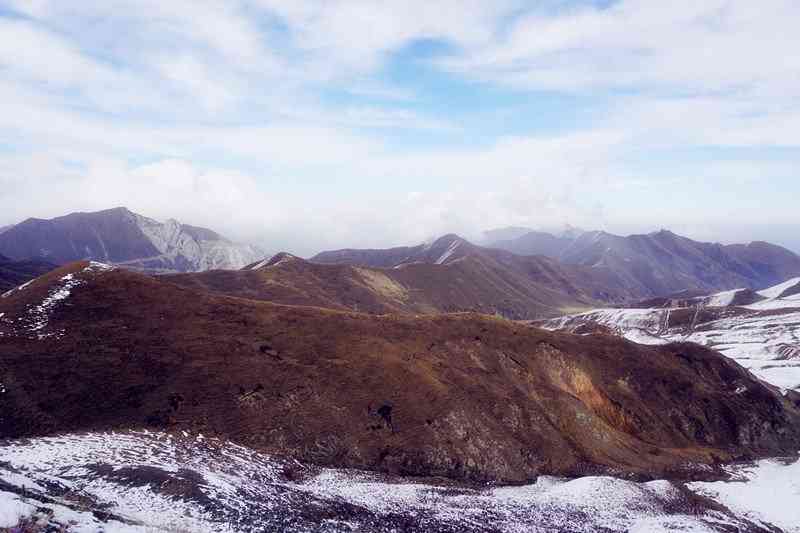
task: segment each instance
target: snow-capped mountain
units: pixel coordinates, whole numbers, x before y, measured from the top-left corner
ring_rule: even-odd
[[[385,268],[400,268],[406,265],[417,264],[449,264],[470,253],[480,249],[457,235],[449,234],[416,246],[398,247],[386,249],[346,249],[322,252],[310,259],[315,262],[331,264],[346,264]]]
[[[693,342],[713,348],[732,358],[764,380],[783,389],[800,389],[800,276],[764,290],[736,289],[706,296],[665,298],[650,301],[659,306],[621,309],[600,309],[585,313],[557,318],[542,323],[545,328],[581,332],[604,331],[610,331],[642,344],[664,344],[670,342]]]
[[[128,268],[158,272],[181,272],[240,268],[263,256],[263,252],[252,246],[235,243],[210,230],[183,224],[173,219],[161,222],[133,213],[124,207],[91,213],[75,213],[49,220],[28,219],[0,234],[0,253],[15,259],[40,258],[59,265],[76,260],[93,260],[122,265]]]

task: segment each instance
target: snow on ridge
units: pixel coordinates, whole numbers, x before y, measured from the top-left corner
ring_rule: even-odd
[[[263,260],[257,263],[249,269],[252,270],[257,270],[267,265],[270,260],[271,259],[263,259]]]
[[[457,239],[452,242],[441,256],[436,260],[435,264],[440,265],[444,264],[453,254],[462,242],[460,239]]]
[[[115,270],[114,266],[109,264],[95,261],[89,261],[89,265],[83,271],[98,271],[105,272]]]
[[[782,283],[757,292],[760,295],[766,298],[771,299],[779,298],[782,293],[791,288],[799,284],[800,284],[800,277],[796,277],[786,281]]]
[[[29,305],[25,311],[24,316],[18,317],[15,322],[11,321],[12,326],[15,330],[21,328],[23,332],[34,335],[40,340],[51,337],[62,338],[64,331],[45,332],[44,330],[48,327],[51,315],[60,304],[71,296],[73,290],[86,282],[86,275],[93,274],[99,274],[115,270],[114,266],[94,261],[90,261],[87,266],[79,271],[66,274],[54,282],[50,287],[47,295],[40,303]]]
[[[6,298],[16,292],[21,291],[28,287],[35,279],[24,283],[21,285],[6,292],[2,294],[1,298]]]
[[[291,254],[287,253],[282,253],[284,254],[279,254],[280,258],[276,262],[271,265],[271,267],[276,267],[298,259],[297,257]],[[274,256],[270,261],[274,260],[275,258]]]
[[[741,288],[735,289],[716,293],[708,297],[705,304],[710,307],[726,307],[732,304],[737,294],[745,290],[747,290],[746,289]]]

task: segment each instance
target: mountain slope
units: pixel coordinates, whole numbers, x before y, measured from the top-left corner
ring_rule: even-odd
[[[516,319],[529,319],[560,315],[569,309],[588,308],[608,299],[619,301],[628,295],[615,294],[609,287],[604,271],[571,266],[564,267],[546,257],[522,257],[506,252],[478,247],[455,235],[447,235],[427,245],[386,250],[350,250],[320,254],[311,262],[283,254],[249,266],[244,273],[212,273],[170,277],[171,281],[187,286],[237,296],[298,305],[310,305],[375,313],[398,312],[424,313],[473,311]]]
[[[584,307],[593,301],[618,303],[638,297],[638,292],[620,283],[618,277],[609,269],[563,264],[556,260],[542,256],[521,256],[508,251],[477,246],[456,235],[447,235],[426,245],[379,250],[344,250],[323,252],[313,257],[311,261],[329,264],[362,265],[403,270],[422,265],[455,265],[463,263],[473,265],[473,276],[468,279],[468,283],[485,283],[498,286],[507,285],[514,291],[525,291],[545,301],[560,302],[553,308]]]
[[[344,469],[323,469],[267,455],[245,447],[196,434],[149,431],[128,431],[74,434],[0,442],[0,510],[0,528],[19,526],[22,531],[150,533],[164,531],[202,533],[307,533],[311,532],[426,533],[613,533],[682,531],[700,533],[777,533],[768,523],[782,527],[785,533],[800,533],[796,503],[800,498],[793,486],[800,473],[800,465],[774,461],[729,468],[738,483],[712,482],[685,484],[661,480],[646,482],[605,477],[567,479],[544,476],[524,486],[477,486],[432,479],[425,480]],[[719,504],[736,508],[735,514]]]
[[[500,265],[479,260],[475,257],[449,257],[442,264],[414,262],[394,268],[386,268],[314,263],[286,254],[278,254],[270,260],[253,264],[240,271],[219,271],[165,276],[165,280],[187,287],[240,297],[293,305],[307,305],[340,310],[351,310],[375,314],[394,313],[424,314],[467,311],[501,315],[512,319],[553,316],[563,313],[562,309],[588,306],[594,301],[564,281],[549,277],[546,269],[542,267],[538,282],[533,275],[523,277],[502,269]],[[452,247],[454,255],[457,247],[451,241],[433,260],[438,259]],[[529,260],[529,264],[541,267],[536,260]]]
[[[15,259],[39,258],[58,264],[87,259],[123,265],[129,268],[152,271],[198,271],[216,268],[238,268],[256,259],[262,253],[252,247],[233,243],[210,230],[181,224],[173,219],[163,223],[133,213],[124,207],[91,213],[75,213],[49,220],[28,219],[0,234],[0,253]]]
[[[493,242],[491,246],[524,255],[545,255],[567,264],[606,269],[614,274],[615,284],[626,288],[640,298],[662,296],[682,290],[697,290],[712,291],[744,287],[758,289],[773,285],[791,276],[800,275],[800,257],[786,249],[765,242],[754,242],[747,245],[726,245],[698,242],[664,230],[650,234],[623,237],[600,231],[567,234],[556,236],[540,232],[531,232],[513,239]]]
[[[192,291],[155,278],[94,263],[79,263],[54,271],[0,299],[0,381],[3,385],[0,438],[74,431],[145,427],[195,431],[314,463],[367,468],[412,475],[439,475],[463,479],[521,481],[543,474],[581,474],[608,472],[679,476],[710,472],[707,465],[742,457],[785,454],[800,447],[800,413],[791,401],[751,377],[746,371],[720,354],[692,344],[646,347],[612,337],[587,337],[549,332],[479,315],[379,316],[271,304]]]
[[[694,342],[719,350],[752,371],[762,379],[783,389],[800,389],[800,278],[794,278],[775,286],[758,292],[747,289],[732,290],[705,296],[683,297],[653,300],[631,309],[601,309],[582,314],[563,317],[545,322],[544,327],[576,332],[602,329],[644,344],[661,344],[669,342]]]
[[[56,268],[56,265],[40,260],[35,259],[18,261],[14,261],[4,256],[0,255],[0,293],[6,292],[47,272]]]

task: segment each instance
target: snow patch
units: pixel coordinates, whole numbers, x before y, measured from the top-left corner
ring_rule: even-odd
[[[19,522],[21,518],[32,515],[36,507],[28,503],[22,501],[17,495],[6,492],[0,492],[0,527],[5,528],[10,528],[16,526]]]
[[[249,269],[252,270],[257,270],[267,265],[269,261],[269,259],[264,259],[256,264]]]
[[[86,282],[87,275],[96,275],[115,270],[113,266],[91,260],[82,270],[64,275],[53,283],[47,295],[39,304],[29,305],[26,309],[23,316],[18,317],[15,321],[11,321],[12,328],[17,333],[32,334],[39,340],[52,337],[57,338],[63,337],[64,331],[45,332],[49,324],[52,314],[59,305],[70,297],[74,289]],[[0,317],[4,317],[5,313]]]
[[[70,295],[73,289],[84,282],[80,279],[76,278],[74,274],[68,274],[60,278],[61,285],[53,288],[48,295],[39,305],[29,308],[28,313],[30,321],[28,325],[29,331],[34,332],[40,331],[47,327],[51,315],[53,311],[61,301],[66,300]],[[40,339],[46,335],[39,335]]]
[[[779,298],[784,292],[800,284],[800,277],[796,277],[788,280],[785,282],[780,284],[763,290],[758,292],[758,294],[766,298],[771,299]]]
[[[734,530],[743,523],[735,516],[713,511],[686,516],[675,509],[688,508],[684,493],[669,481],[641,483],[607,477],[570,479],[542,476],[533,485],[491,488],[433,484],[353,470],[311,469],[292,461],[282,461],[235,444],[189,434],[185,437],[149,431],[131,431],[60,436],[0,442],[0,477],[25,496],[0,493],[0,506],[6,514],[3,524],[15,525],[17,521],[47,511],[50,525],[73,523],[69,531],[146,531],[249,532],[278,530],[287,532],[326,531],[485,531],[488,523],[499,531],[541,533],[561,530],[611,533],[675,530],[701,532]],[[105,524],[91,513],[100,508],[111,517]],[[285,479],[287,469],[294,470],[296,482]],[[800,497],[791,494],[786,497],[796,502]]]
[[[2,294],[2,298],[6,298],[12,295],[13,293],[24,290],[27,287],[36,280],[31,280],[21,285]]]
[[[732,304],[737,294],[741,292],[746,289],[733,289],[735,290],[724,291],[710,296],[707,300],[706,305],[710,307],[726,307]]]
[[[444,264],[453,254],[460,245],[462,241],[458,240],[454,240],[448,247],[442,255],[436,260],[435,264],[440,265]]]
[[[711,498],[725,505],[733,511],[759,523],[769,530],[769,524],[777,526],[787,533],[800,533],[800,461],[795,458],[791,460],[763,460],[750,465],[737,466],[726,468],[735,480],[727,482],[696,482],[688,486],[700,494]]]

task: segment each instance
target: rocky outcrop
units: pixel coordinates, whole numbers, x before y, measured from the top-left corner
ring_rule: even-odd
[[[234,243],[210,230],[186,225],[172,219],[163,223],[134,213],[124,207],[91,213],[75,213],[49,220],[28,219],[0,234],[0,252],[14,259],[38,258],[52,263],[63,264],[78,260],[92,260],[123,265],[129,268],[153,272],[181,272],[240,268],[261,256],[263,252],[251,246]]]

